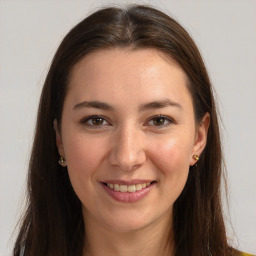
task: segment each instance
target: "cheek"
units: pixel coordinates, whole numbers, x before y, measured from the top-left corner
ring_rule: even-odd
[[[89,191],[93,190],[93,183],[96,179],[97,172],[96,171],[102,162],[104,158],[105,151],[104,144],[102,140],[93,139],[88,136],[84,134],[77,136],[73,132],[73,136],[68,136],[64,140],[65,155],[67,163],[70,180],[75,191],[79,198],[83,201],[84,196],[89,193]]]
[[[66,159],[68,166],[72,167],[73,171],[77,172],[81,171],[86,173],[91,172],[98,166],[104,157],[105,151],[104,142],[102,138],[98,140],[84,134],[77,136],[73,132],[74,136],[67,136],[66,142],[64,146]]]
[[[158,140],[152,143],[153,144],[151,148],[152,149],[150,153],[156,164],[162,166],[163,168],[160,169],[166,170],[164,171],[168,173],[171,172],[175,170],[180,166],[188,166],[189,168],[189,163],[192,150],[192,144],[185,138],[167,138],[159,140]]]
[[[181,138],[170,138],[163,141],[158,141],[152,149],[151,153],[151,159],[154,163],[158,170],[161,174],[160,183],[166,185],[161,187],[163,188],[162,193],[170,195],[172,201],[174,202],[182,191],[186,183],[188,175],[191,152],[191,145],[188,140]]]

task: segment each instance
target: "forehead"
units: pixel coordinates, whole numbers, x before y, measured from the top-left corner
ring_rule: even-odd
[[[169,97],[173,100],[182,102],[191,101],[189,92],[186,84],[187,79],[185,73],[176,63],[176,62],[159,51],[154,49],[141,49],[137,50],[114,48],[116,49],[99,50],[87,55],[76,64],[72,70],[71,77],[69,84],[69,94],[74,101],[91,100],[114,101],[118,104],[127,103],[132,100],[134,104],[144,101],[149,101],[165,97]]]

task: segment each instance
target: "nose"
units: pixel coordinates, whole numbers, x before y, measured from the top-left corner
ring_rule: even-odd
[[[146,158],[144,140],[143,136],[140,131],[138,131],[135,127],[131,127],[125,126],[127,127],[121,128],[116,132],[112,142],[112,146],[109,159],[111,164],[112,165],[122,170],[126,171],[130,171],[134,170],[138,168],[145,162]]]

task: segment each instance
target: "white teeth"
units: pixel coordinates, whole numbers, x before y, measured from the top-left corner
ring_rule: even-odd
[[[116,190],[114,191],[124,192],[128,192],[132,193],[140,190],[144,188],[145,188],[150,185],[150,182],[146,183],[130,185],[123,185],[107,183],[107,186],[111,189]]]
[[[137,191],[142,189],[142,184],[136,184],[135,186]]]
[[[119,191],[122,192],[127,192],[128,188],[127,189],[127,185],[120,185],[119,187]]]
[[[127,190],[129,191],[127,192],[131,192],[131,193],[136,191],[136,189],[135,185],[129,185]]]

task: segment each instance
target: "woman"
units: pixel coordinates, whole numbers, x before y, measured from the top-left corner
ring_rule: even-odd
[[[28,205],[14,250],[14,255],[131,255],[224,255],[243,255],[228,245],[223,218],[220,199],[220,183],[222,172],[222,155],[217,115],[210,82],[199,51],[188,33],[174,20],[156,9],[143,6],[134,6],[127,9],[109,8],[103,9],[89,16],[70,31],[61,44],[54,58],[43,88],[39,109],[35,138],[29,167],[28,190]]]

